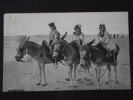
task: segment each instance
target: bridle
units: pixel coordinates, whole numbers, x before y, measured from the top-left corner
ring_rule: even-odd
[[[32,58],[26,61],[25,61],[21,59],[20,60],[22,63],[31,62],[38,59],[40,56],[41,55],[33,57]]]
[[[20,60],[22,63],[31,62],[38,59],[40,56],[41,55],[33,57],[32,58],[27,60],[27,61],[22,60],[23,56],[24,57],[25,54],[26,56],[26,50],[24,47],[25,50],[23,51],[18,51],[21,52],[20,58],[19,62]],[[25,52],[24,56],[23,53],[22,52]]]

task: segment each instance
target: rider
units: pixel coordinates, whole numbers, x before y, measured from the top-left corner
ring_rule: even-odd
[[[60,39],[60,33],[56,30],[56,26],[55,26],[54,22],[52,22],[48,24],[51,30],[49,36],[49,44],[50,50],[50,54],[52,54],[52,44],[56,41]]]
[[[99,31],[98,38],[98,43],[99,41],[102,45],[107,51],[107,55],[105,56],[109,57],[110,55],[110,51],[114,50],[116,48],[114,42],[113,44],[110,40],[109,34],[106,30],[105,24],[100,24],[99,29],[100,33]]]
[[[56,30],[56,26],[55,26],[54,22],[52,22],[48,24],[51,30],[49,35],[49,48],[50,48],[50,53],[52,55],[53,52],[53,44],[56,41],[60,39],[60,33]],[[55,69],[57,68],[57,62],[55,61],[55,66],[54,65]],[[56,59],[55,59],[56,60]]]
[[[80,56],[82,59],[83,54],[82,49],[82,45],[84,41],[84,35],[81,31],[81,27],[83,27],[79,24],[77,24],[74,28],[75,32],[73,32],[73,34],[72,39],[77,41],[79,45],[80,52]]]

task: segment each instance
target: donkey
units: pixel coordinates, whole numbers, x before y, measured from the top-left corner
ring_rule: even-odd
[[[72,86],[76,87],[77,86],[76,83],[76,68],[77,66],[80,62],[80,56],[77,42],[75,41],[70,42],[72,43],[67,43],[67,42],[63,40],[58,40],[60,41],[56,41],[54,44],[54,47],[53,56],[51,57],[56,58],[57,58],[59,54],[62,54],[64,59],[65,59],[66,62],[69,67],[69,72],[68,74],[70,78],[69,87],[74,87]],[[74,74],[74,79],[72,76],[72,70]]]
[[[117,63],[117,57],[120,50],[120,48],[116,43],[115,45],[116,49],[112,51],[111,50],[112,54],[109,58],[106,57],[107,51],[102,47],[101,43],[97,44],[96,46],[92,46],[92,42],[93,43],[95,39],[94,40],[89,43],[88,42],[85,46],[84,44],[84,50],[86,49],[85,55],[83,57],[82,59],[81,57],[80,66],[84,67],[82,66],[86,66],[86,70],[87,68],[88,72],[90,67],[94,67],[95,65],[96,74],[97,84],[97,89],[100,89],[100,80],[101,76],[100,78],[101,67],[103,66],[107,66],[108,72],[108,76],[106,82],[108,84],[110,80],[111,71],[111,67],[110,67],[111,65],[114,66],[115,75],[116,83],[118,83],[117,74],[117,67],[116,69]],[[93,64],[94,66],[90,66]],[[86,64],[87,62],[87,66]]]
[[[51,63],[55,63],[55,61],[52,57],[52,55],[50,55],[50,52],[47,41],[43,40],[42,43],[42,45],[40,45],[34,42],[28,41],[30,37],[30,35],[27,39],[26,37],[26,35],[24,39],[24,40],[21,41],[17,49],[16,48],[17,53],[15,57],[16,61],[27,62],[22,60],[26,54],[30,55],[32,59],[31,60],[33,59],[34,60],[38,63],[39,69],[39,79],[37,83],[37,85],[41,85],[43,86],[47,85],[46,81],[45,72],[45,64]],[[63,59],[63,57],[61,54],[60,57],[56,57],[58,58],[57,61],[58,62]],[[65,35],[60,38],[63,39],[65,38],[67,33]]]

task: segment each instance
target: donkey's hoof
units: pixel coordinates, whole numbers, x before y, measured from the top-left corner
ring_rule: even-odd
[[[70,81],[70,79],[68,78],[64,79],[67,81]]]
[[[87,81],[90,81],[90,79],[87,79]]]
[[[119,84],[119,81],[116,81],[117,84]]]
[[[87,80],[86,76],[84,79]]]
[[[36,85],[41,85],[41,83],[39,82],[37,82]]]
[[[109,84],[108,80],[107,82],[106,80],[105,84]]]
[[[77,85],[73,85],[73,87],[79,87]]]
[[[47,84],[48,83],[43,83],[42,86],[46,86]]]

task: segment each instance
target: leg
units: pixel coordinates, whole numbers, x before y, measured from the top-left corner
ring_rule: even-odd
[[[73,68],[74,72],[74,85],[73,83],[74,87],[77,87],[76,82],[76,70],[77,64],[75,64],[73,65],[74,69]]]
[[[72,76],[72,72],[73,66],[71,65],[69,65],[69,70],[70,80],[69,87],[72,87],[73,86],[72,81],[73,81]]]
[[[116,83],[120,83],[118,81],[117,72],[116,63],[114,66],[115,77]]]
[[[90,66],[86,66],[85,73],[87,81],[91,80],[89,78],[89,76],[88,74]]]
[[[57,62],[57,59],[55,59],[54,67],[56,70],[58,66]]]
[[[85,79],[87,79],[87,69],[85,68],[83,68],[85,72]]]
[[[105,49],[106,49],[107,53],[107,55],[105,56],[109,57],[110,50],[106,45],[105,43],[101,41],[102,42],[100,42]]]
[[[38,64],[39,68],[39,79],[37,83],[35,84],[40,85],[41,83],[41,73],[42,75],[41,70],[42,70],[40,64]]]
[[[98,66],[97,71],[97,90],[101,89],[100,88],[100,74],[101,70]]]
[[[70,81],[70,72],[68,72],[68,75],[65,80],[68,81]]]
[[[45,72],[45,64],[42,64],[42,68],[43,78],[42,76],[43,80],[42,86],[45,86],[46,85],[46,81]]]
[[[107,65],[108,71],[108,76],[106,82],[106,84],[108,84],[110,80],[111,73],[111,69],[110,65]]]

